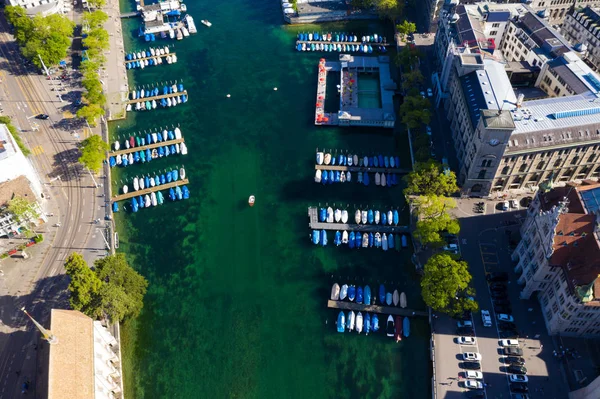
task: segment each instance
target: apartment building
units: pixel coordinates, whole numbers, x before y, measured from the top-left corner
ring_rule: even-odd
[[[46,217],[43,213],[39,203],[37,197],[31,188],[31,184],[25,176],[20,176],[16,178],[0,184],[0,237],[9,237],[20,234],[22,227],[27,227],[32,224],[36,224],[47,221]],[[8,202],[15,197],[20,197],[30,202],[31,212],[27,212],[22,220],[17,220],[12,213],[8,212]]]
[[[521,228],[522,239],[512,255],[516,273],[522,273],[517,283],[523,286],[520,296],[524,299],[530,299],[535,293],[540,302],[547,328],[550,334],[592,337],[600,337],[600,232],[598,226],[600,219],[600,183],[585,180],[581,185],[568,184],[564,186],[553,188],[551,184],[546,184],[539,190],[527,211],[527,216]]]
[[[596,0],[527,0],[526,2],[531,9],[537,12],[547,20],[552,25],[558,25],[562,24],[565,18],[571,9],[572,8],[585,7],[589,5],[593,7],[600,6],[600,1]]]
[[[592,69],[598,71],[600,67],[600,8],[584,7],[586,8],[577,8],[568,13],[563,23],[561,30],[566,39],[580,52],[581,56]]]

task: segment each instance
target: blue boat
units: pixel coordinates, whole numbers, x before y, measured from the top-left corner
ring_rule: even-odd
[[[143,197],[140,195],[138,198],[138,204],[140,208],[144,208],[145,207],[145,203]]]
[[[332,156],[331,161],[331,165],[334,166],[336,165],[336,159],[338,159],[334,156]]]
[[[369,247],[373,247],[374,243],[374,236],[372,232],[370,233],[369,233],[368,237],[368,241]]]
[[[152,157],[150,149],[146,149],[146,158],[149,163],[152,159]]]
[[[141,137],[140,141],[142,146],[145,146],[146,144],[145,138],[143,137]]]
[[[345,331],[345,315],[343,311],[340,311],[339,315],[338,313],[337,324],[337,331],[340,333],[344,333]]]
[[[187,96],[188,95],[183,95],[181,97],[182,99],[182,103],[186,103],[188,99]]]
[[[338,165],[343,165],[343,158],[342,154],[339,154],[338,159]]]
[[[379,167],[380,166],[378,157],[376,156],[374,157],[373,158],[373,162],[375,167]]]
[[[382,155],[380,155],[382,154],[378,155],[378,160],[380,167],[383,167],[384,165],[384,159]]]
[[[365,172],[367,171],[363,172],[363,184],[366,186],[370,185],[369,184],[369,176],[367,172]],[[360,173],[359,171],[358,173]]]
[[[386,212],[381,212],[381,223],[382,225],[386,225],[387,223],[387,219]]]
[[[371,329],[371,317],[369,313],[366,313],[366,314],[363,319],[363,330],[367,336]]]
[[[136,198],[134,196],[131,201],[131,205],[133,213],[138,211],[138,203]]]
[[[318,245],[320,241],[320,232],[317,230],[313,230],[312,235],[312,240],[313,244]]]
[[[166,86],[164,86],[163,89],[163,95],[165,95],[169,94],[169,88]]]
[[[159,94],[159,90],[158,88],[154,88],[153,92],[155,97],[156,96]]]
[[[149,188],[150,187],[150,183],[149,178],[150,177],[146,176],[144,178],[144,183],[146,188]]]
[[[171,154],[176,154],[176,149],[175,145],[171,144],[170,149]]]
[[[183,197],[184,201],[185,199],[189,199],[190,193],[189,194],[189,190],[185,184],[182,188],[183,193]]]
[[[155,184],[155,186],[159,186],[161,183],[160,179],[158,175],[157,174],[154,178]]]
[[[184,91],[184,87],[183,84],[180,83],[178,86],[179,92],[180,92]]]
[[[357,287],[356,297],[356,301],[358,304],[362,304],[363,302],[363,289],[360,285],[359,287]]]
[[[122,164],[123,166],[127,166],[129,163],[129,162],[127,157],[123,157],[122,160]]]
[[[394,225],[398,225],[399,221],[399,215],[397,210],[394,210],[393,213],[393,221]]]
[[[355,246],[355,233],[350,231],[348,244],[350,249],[353,249]]]
[[[181,189],[180,186],[177,186],[175,190],[176,194],[176,197],[178,200],[182,200],[183,198],[183,194]]]
[[[119,210],[118,204],[115,200],[115,202],[113,202],[112,208],[113,212],[118,212]]]
[[[394,248],[395,245],[394,238],[393,234],[389,233],[391,234],[388,234],[388,246],[390,249]]]
[[[164,146],[163,148],[162,146],[158,148],[158,153],[159,157],[163,157],[165,152],[164,150]]]
[[[405,337],[409,337],[410,333],[410,322],[408,317],[404,317],[403,324],[403,333]]]
[[[389,162],[389,158],[390,157],[386,156],[384,158],[384,164],[387,169],[390,165]]]
[[[162,184],[166,184],[166,179],[164,174],[163,173],[160,177],[160,183]]]
[[[335,180],[334,172],[335,171],[331,170],[329,172],[329,184],[332,184]]]
[[[134,162],[136,163],[140,162],[140,158],[139,151],[137,151],[133,154]]]
[[[341,173],[340,171],[336,171],[335,174],[335,182],[338,183],[340,182],[341,177]]]
[[[370,208],[368,211],[368,217],[367,215],[368,223],[371,224],[372,224],[374,220],[374,214],[372,210]]]
[[[377,332],[379,329],[379,325],[378,318],[377,314],[373,314],[372,318],[371,319],[371,329],[374,331],[372,332]]]
[[[371,303],[371,291],[370,286],[366,285],[364,289],[364,304],[366,305],[370,305]]]
[[[171,172],[173,181],[177,181],[178,179],[178,171],[176,169]]]
[[[326,230],[323,229],[321,232],[321,244],[322,246],[326,246],[328,242],[327,238],[327,234]]]
[[[407,240],[406,235],[402,235],[401,240],[402,247],[405,248],[409,245],[408,244]]]
[[[162,142],[163,141],[163,137],[161,133],[159,131],[157,134],[157,140],[158,142]]]
[[[175,192],[173,188],[170,188],[169,191],[169,198],[173,201],[177,200],[176,199]]]
[[[357,248],[361,248],[362,242],[362,238],[361,234],[357,232],[355,235],[355,247]]]
[[[140,138],[137,135],[135,138],[136,147],[139,147],[141,144]]]
[[[327,171],[323,171],[322,175],[322,179],[321,180],[322,184],[327,184],[329,179],[329,175]]]
[[[348,298],[350,301],[354,301],[356,294],[356,288],[354,285],[350,285],[348,288]]]
[[[139,154],[141,162],[144,163],[146,162],[146,152],[144,150],[140,150],[142,151],[139,151]]]
[[[114,167],[116,164],[116,162],[115,157],[111,156],[109,159],[109,163],[110,167]]]
[[[169,140],[174,140],[175,137],[173,131],[168,131],[168,132],[167,136]]]
[[[384,305],[386,299],[386,295],[385,288],[383,284],[381,284],[379,288],[379,296],[380,304],[383,305]]]
[[[399,168],[400,166],[400,162],[399,157],[396,156],[395,158],[394,156],[396,168]]]
[[[375,246],[376,248],[380,248],[382,245],[382,241],[380,233],[376,233],[375,238]]]
[[[319,213],[319,221],[323,223],[324,222],[325,222],[327,217],[327,213],[325,208],[320,208]]]
[[[336,231],[334,238],[334,243],[337,247],[338,246],[341,244],[341,235],[340,231]]]
[[[167,173],[166,175],[167,183],[173,182],[172,181],[172,177],[171,173]]]

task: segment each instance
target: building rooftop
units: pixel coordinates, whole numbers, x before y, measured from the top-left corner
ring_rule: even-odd
[[[0,161],[9,157],[13,155],[17,152],[17,148],[13,138],[5,124],[0,124]]]
[[[553,60],[548,62],[549,67],[564,80],[569,87],[577,94],[583,94],[588,92],[600,97],[600,81],[598,76],[575,52],[568,52]]]
[[[24,176],[22,175],[18,177],[0,184],[0,207],[6,205],[12,198],[17,197],[22,197],[27,200],[34,203],[37,199],[34,193],[31,188],[29,180]]]
[[[545,21],[538,16],[531,10],[525,14],[515,19],[515,25],[519,28],[534,42],[532,43],[528,40],[524,40],[524,44],[531,49],[544,55],[549,59],[553,59],[571,50],[570,44]]]

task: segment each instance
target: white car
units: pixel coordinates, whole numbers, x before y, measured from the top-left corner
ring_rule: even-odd
[[[459,253],[459,249],[457,244],[451,243],[443,247],[443,250],[454,254],[458,254]]]
[[[481,310],[481,314],[482,320],[484,327],[491,327],[492,325],[492,321],[491,316],[489,310]]]
[[[483,379],[483,375],[482,372],[478,371],[468,370],[469,371],[465,371],[465,378],[470,379],[478,380],[482,380]]]
[[[472,389],[481,389],[483,388],[483,384],[481,382],[477,381],[469,380],[465,380],[464,383],[465,388]]]
[[[426,97],[425,92],[423,91],[421,91],[420,94],[424,100]]]
[[[514,322],[514,318],[510,315],[506,314],[499,313],[501,314],[497,314],[497,317],[499,321],[510,322]]]
[[[476,340],[474,337],[470,337],[462,336],[458,338],[458,344],[463,345],[474,345],[476,344]]]
[[[461,355],[463,356],[463,360],[468,361],[481,361],[482,357],[480,353],[474,352],[465,352]]]
[[[457,326],[458,328],[467,327],[472,328],[473,326],[472,321],[468,320],[464,321],[459,321],[457,322]]]
[[[430,126],[428,125],[426,125],[426,131],[427,135],[431,136],[432,134],[432,130]]]
[[[519,344],[518,340],[512,339],[502,339],[504,340],[500,340],[500,346],[505,347],[518,347],[519,345]]]
[[[432,89],[430,87],[429,89],[428,87],[427,92],[428,97],[432,97],[433,95]]]
[[[502,203],[501,201],[501,206],[503,211],[508,211],[509,209],[509,205],[508,201],[503,201]]]
[[[510,382],[514,382],[527,383],[528,381],[528,377],[525,375],[520,375],[512,374],[510,375],[509,376]]]

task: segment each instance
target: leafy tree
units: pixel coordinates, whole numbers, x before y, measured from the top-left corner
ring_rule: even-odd
[[[14,215],[16,220],[21,223],[30,220],[39,218],[40,214],[38,210],[33,206],[34,202],[19,196],[15,196],[15,197],[8,201],[8,211]]]
[[[97,10],[92,12],[85,12],[83,16],[83,26],[87,25],[91,29],[101,27],[107,22],[109,18],[108,14],[101,10]],[[103,1],[105,0],[100,0]]]
[[[92,54],[91,59],[95,59],[95,53],[103,50],[107,50],[110,46],[109,41],[109,37],[108,33],[105,29],[97,28],[90,31],[87,37],[82,40],[84,46],[88,49],[88,53]]]
[[[98,313],[97,304],[97,297],[102,286],[102,282],[88,266],[82,255],[73,252],[67,259],[65,263],[66,274],[71,278],[68,288],[71,294],[69,301],[73,309],[81,311],[91,317]]]
[[[455,172],[450,171],[445,173],[442,165],[434,160],[415,164],[414,170],[404,177],[407,186],[404,190],[405,195],[443,196],[448,196],[458,191]]]
[[[83,61],[80,65],[80,69],[81,73],[85,76],[89,76],[89,74],[97,74],[99,69],[100,69],[100,65],[98,62],[92,61],[88,59],[88,60]]]
[[[99,9],[105,6],[106,4],[106,0],[88,0],[88,7],[93,8]]]
[[[395,65],[404,67],[407,71],[412,66],[418,63],[421,54],[416,48],[412,48],[409,46],[404,46],[401,51],[398,52],[395,57]]]
[[[416,30],[416,25],[415,23],[405,20],[400,24],[396,25],[396,27],[397,31],[401,34],[403,39],[408,35],[413,34]]]
[[[461,309],[468,308],[473,309],[473,305],[465,302],[475,302],[463,296],[463,292],[473,292],[468,290],[468,285],[472,278],[466,262],[453,259],[449,254],[443,253],[432,255],[424,266],[424,275],[421,281],[422,296],[426,304],[436,311],[456,314],[461,313]],[[476,302],[474,311],[477,307]]]
[[[385,19],[389,19],[393,21],[402,14],[403,9],[404,5],[403,0],[375,0],[375,6],[380,17]]]
[[[414,201],[419,213],[419,218],[416,224],[415,235],[424,245],[430,244],[434,246],[440,246],[444,244],[444,240],[441,233],[446,232],[453,234],[458,234],[460,230],[460,226],[457,220],[451,215],[447,211],[457,206],[452,199],[444,197],[429,196],[427,197],[419,197]]]
[[[412,129],[418,128],[422,124],[429,124],[431,116],[429,108],[430,104],[429,100],[419,95],[415,96],[406,96],[403,103],[400,107],[399,112],[402,118],[402,122]]]
[[[105,152],[110,148],[102,139],[99,135],[93,135],[81,142],[81,156],[78,161],[91,170],[96,172],[101,169],[103,160],[105,159]]]
[[[402,75],[403,79],[403,86],[404,90],[408,92],[412,88],[418,87],[423,83],[425,79],[423,75],[420,70],[416,69],[417,70],[407,72]]]
[[[86,119],[87,123],[92,127],[97,126],[97,119],[101,116],[105,114],[104,110],[100,105],[91,103],[82,107],[77,111],[76,116],[80,118]]]

